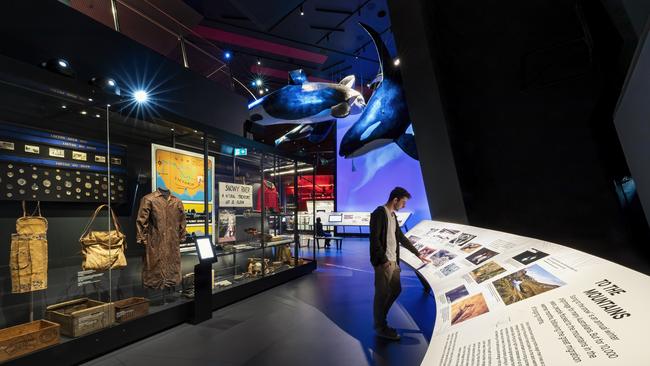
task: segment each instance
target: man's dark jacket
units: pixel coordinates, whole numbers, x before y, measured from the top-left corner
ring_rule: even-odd
[[[387,238],[388,216],[384,207],[379,205],[371,215],[370,222],[370,256],[371,264],[376,267],[383,264],[388,261],[386,254],[387,246]],[[396,256],[398,264],[399,266],[399,256],[400,244],[417,256],[419,256],[419,252],[410,241],[408,238],[406,238],[398,224],[396,224],[396,237],[397,241]],[[394,212],[393,216],[396,221],[396,216]]]

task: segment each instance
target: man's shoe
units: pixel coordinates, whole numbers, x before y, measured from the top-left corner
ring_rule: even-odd
[[[400,336],[396,331],[395,329],[388,327],[385,328],[380,330],[376,330],[376,334],[378,337],[393,341],[398,341],[400,340]]]

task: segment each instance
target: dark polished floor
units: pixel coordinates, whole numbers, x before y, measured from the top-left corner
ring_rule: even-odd
[[[195,326],[185,324],[148,338],[85,364],[95,366],[134,365],[174,366],[191,364],[230,365],[311,365],[419,365],[425,354],[435,318],[435,304],[433,298],[423,291],[422,285],[412,271],[403,265],[402,280],[403,292],[389,314],[389,323],[403,333],[401,342],[388,342],[375,337],[372,328],[373,271],[368,259],[368,239],[345,239],[342,252],[332,249],[321,249],[318,255],[319,267],[316,272],[216,311],[212,319]]]

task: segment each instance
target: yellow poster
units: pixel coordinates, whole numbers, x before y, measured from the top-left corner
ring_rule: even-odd
[[[210,233],[214,235],[214,227],[215,223],[213,205],[213,197],[214,185],[213,181],[214,171],[214,158],[209,156],[207,175],[204,169],[204,156],[200,154],[160,145],[152,144],[152,189],[164,188],[168,190],[183,202],[186,216],[188,234],[194,233],[198,235],[204,235],[205,210],[204,205],[205,190],[204,185],[207,178],[208,188],[208,216],[210,224]]]

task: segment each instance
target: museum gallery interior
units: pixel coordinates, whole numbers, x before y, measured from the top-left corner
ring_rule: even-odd
[[[650,101],[650,2],[643,0],[596,0],[475,2],[432,0],[282,0],[7,0],[0,11],[0,329],[0,363],[4,365],[422,365],[429,366],[476,365],[647,365],[646,333],[650,323],[650,168]]]

